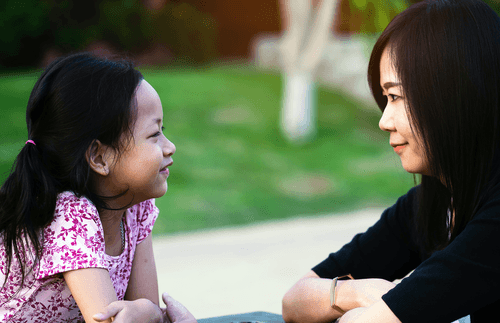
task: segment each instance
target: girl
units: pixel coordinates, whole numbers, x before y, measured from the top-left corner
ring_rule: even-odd
[[[340,322],[442,322],[449,323],[470,314],[471,322],[499,322],[500,292],[500,17],[481,0],[428,0],[415,4],[395,18],[380,36],[373,50],[369,64],[368,79],[374,97],[383,113],[379,124],[381,129],[390,133],[390,143],[406,171],[422,176],[421,184],[411,190],[383,213],[381,219],[365,233],[357,235],[351,242],[316,266],[289,290],[283,300],[283,315],[286,322],[327,322],[342,316]],[[351,274],[354,280],[339,280],[339,276]],[[397,285],[391,282],[410,274]]]
[[[84,53],[59,59],[48,66],[34,86],[28,103],[26,116],[29,139],[18,155],[12,172],[0,189],[0,321],[17,322],[91,322],[100,321],[131,322],[195,321],[191,314],[167,295],[163,296],[169,310],[161,310],[158,305],[158,288],[152,246],[151,231],[158,214],[154,199],[165,194],[169,172],[175,147],[163,134],[163,112],[158,94],[128,62],[100,59]]]

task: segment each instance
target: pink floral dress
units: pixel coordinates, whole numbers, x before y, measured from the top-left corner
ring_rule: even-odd
[[[117,256],[106,255],[103,230],[97,209],[86,197],[77,198],[72,192],[64,192],[58,195],[55,211],[55,217],[51,224],[44,229],[43,243],[44,243],[43,255],[39,265],[25,277],[25,286],[17,293],[22,279],[17,261],[13,258],[10,276],[4,287],[0,291],[0,322],[31,322],[36,323],[59,322],[84,322],[82,315],[65,282],[62,273],[67,271],[86,268],[104,268],[108,270],[119,300],[123,300],[130,276],[136,246],[150,234],[159,212],[153,200],[147,200],[128,209],[124,218],[125,240],[125,248],[121,255]],[[5,280],[6,268],[6,254],[2,243],[0,247],[0,288]],[[33,259],[27,261],[27,266],[33,265]]]

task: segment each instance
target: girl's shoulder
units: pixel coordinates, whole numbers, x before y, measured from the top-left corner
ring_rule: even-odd
[[[79,196],[73,192],[71,191],[64,191],[60,193],[59,193],[57,197],[57,200],[56,205],[64,203],[70,203],[73,205],[91,206],[95,208],[94,204],[86,197],[83,195]]]
[[[92,219],[98,218],[98,211],[94,204],[90,200],[84,196],[79,196],[74,193],[70,191],[64,191],[58,195],[56,203],[55,212],[55,218],[62,216],[68,217],[81,217],[85,218]]]
[[[135,205],[128,209],[127,214],[127,224],[130,226],[131,232],[138,236],[138,243],[145,239],[151,232],[159,213],[159,209],[155,204],[155,199],[150,199]]]
[[[129,207],[129,211],[137,217],[138,221],[152,216],[157,216],[159,212],[159,210],[155,203],[155,199],[149,199],[135,205],[130,208]]]

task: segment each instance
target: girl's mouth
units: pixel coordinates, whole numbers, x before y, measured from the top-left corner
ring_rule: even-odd
[[[162,174],[165,174],[168,178],[169,172],[169,171],[168,167],[166,167],[160,170],[161,175]]]

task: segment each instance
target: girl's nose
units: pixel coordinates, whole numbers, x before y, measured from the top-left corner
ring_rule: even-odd
[[[166,142],[164,146],[163,151],[165,156],[169,156],[174,154],[176,150],[176,146],[170,141],[166,138],[165,137]]]
[[[392,109],[387,105],[383,112],[382,116],[379,122],[379,128],[384,131],[389,131],[387,132],[395,131],[394,120],[393,121]]]

